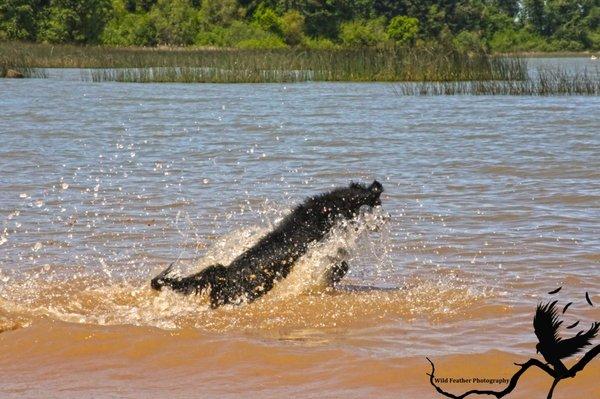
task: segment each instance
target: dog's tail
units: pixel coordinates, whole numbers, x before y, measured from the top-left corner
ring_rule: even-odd
[[[203,280],[200,275],[200,273],[185,277],[169,277],[173,267],[174,261],[163,271],[151,280],[151,285],[152,289],[159,291],[165,286],[172,289],[174,291],[187,295],[199,292],[204,286]]]

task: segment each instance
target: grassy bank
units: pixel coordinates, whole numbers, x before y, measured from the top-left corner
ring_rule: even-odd
[[[140,83],[161,82],[196,83],[244,83],[328,81],[372,82],[379,81],[400,82],[396,87],[398,95],[600,95],[600,69],[573,73],[558,70],[540,69],[529,75],[524,58],[461,52],[452,47],[401,47],[313,50],[288,48],[267,50],[168,48],[119,48],[87,46],[28,44],[0,43],[0,78],[10,70],[18,71],[25,77],[46,77],[46,68],[81,68],[82,79],[97,82],[111,81]]]
[[[29,70],[33,68],[92,68],[97,70],[90,73],[90,79],[96,81],[147,82],[213,82],[218,83],[320,81],[428,81],[507,80],[524,79],[526,75],[526,64],[518,58],[493,57],[483,53],[466,53],[451,47],[403,47],[312,50],[291,48],[266,50],[220,49],[179,49],[117,48],[85,46],[29,44],[0,42],[0,69]]]

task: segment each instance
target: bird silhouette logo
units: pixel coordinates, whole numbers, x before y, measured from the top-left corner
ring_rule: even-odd
[[[427,374],[433,387],[442,395],[450,398],[461,399],[471,395],[490,395],[501,398],[511,393],[515,388],[520,378],[528,368],[535,366],[542,370],[554,379],[546,398],[551,399],[555,388],[560,381],[567,378],[573,378],[593,359],[600,354],[600,344],[591,348],[574,364],[569,368],[562,362],[579,353],[592,344],[592,340],[597,336],[600,330],[600,322],[595,321],[587,331],[582,330],[567,339],[561,337],[559,330],[564,322],[559,315],[558,300],[543,303],[539,303],[536,308],[533,320],[533,329],[538,341],[536,345],[536,351],[544,358],[545,363],[536,358],[532,358],[521,364],[514,363],[521,368],[515,372],[506,387],[500,391],[475,389],[459,394],[455,394],[445,391],[436,383],[434,363],[428,358],[431,368],[431,372]],[[565,327],[565,329],[571,330],[578,326],[581,321],[577,321]],[[584,297],[589,306],[594,306],[588,292]],[[574,302],[569,302],[561,310],[564,315]],[[559,293],[561,287],[547,293],[553,295]]]
[[[600,323],[594,322],[591,328],[586,332],[580,331],[574,336],[567,339],[562,339],[559,335],[559,329],[563,321],[559,319],[558,312],[556,305],[558,301],[555,301],[544,304],[538,304],[533,321],[534,330],[539,342],[536,346],[537,352],[541,354],[548,364],[552,366],[558,375],[568,376],[568,370],[563,363],[562,360],[570,357],[580,352],[587,346],[591,345],[591,340],[596,337],[600,328]],[[577,322],[569,327],[573,328],[580,322]]]

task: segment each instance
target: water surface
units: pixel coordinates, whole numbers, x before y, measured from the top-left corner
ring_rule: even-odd
[[[0,391],[3,397],[165,397],[261,396],[436,397],[427,380],[425,355],[437,361],[440,376],[510,377],[513,362],[536,355],[531,320],[537,302],[551,298],[546,292],[563,285],[557,299],[575,302],[565,316],[568,324],[580,318],[585,329],[600,313],[584,302],[585,291],[600,305],[600,97],[398,97],[392,84],[331,83],[218,85],[92,83],[58,79],[0,80],[0,331]],[[379,231],[365,234],[352,247],[349,275],[335,292],[300,292],[281,287],[251,305],[213,311],[200,299],[150,291],[148,279],[175,259],[181,272],[197,270],[200,264],[234,256],[306,197],[352,181],[379,179],[386,188],[382,200],[390,219]],[[596,397],[600,392],[593,378],[600,369],[597,361],[572,381],[559,384],[556,397]],[[522,383],[516,397],[544,396],[551,380],[533,372]],[[449,390],[461,391],[469,385],[450,385]]]

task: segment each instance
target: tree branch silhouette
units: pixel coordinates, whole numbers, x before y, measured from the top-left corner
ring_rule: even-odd
[[[547,396],[547,399],[551,399],[553,395],[554,391],[555,388],[560,380],[559,378],[555,378],[553,381],[553,382]]]
[[[541,369],[554,379],[552,385],[548,394],[547,399],[551,399],[556,385],[562,380],[568,378],[573,378],[579,371],[583,370],[588,363],[596,356],[600,353],[600,345],[597,345],[586,353],[581,359],[563,374],[559,374],[547,364],[533,358],[522,364],[515,364],[521,367],[511,378],[506,388],[500,391],[488,390],[482,390],[474,389],[458,395],[453,394],[444,390],[436,384],[434,379],[435,367],[433,362],[428,358],[426,358],[431,365],[432,369],[431,373],[426,373],[430,378],[430,382],[437,392],[449,398],[456,399],[463,399],[470,395],[489,395],[498,398],[502,398],[512,392],[517,385],[519,379],[530,367],[535,366]]]
[[[594,347],[587,352],[585,354],[578,362],[569,369],[569,375],[566,377],[574,377],[579,371],[583,370],[586,365],[596,356],[600,353],[600,344]]]

